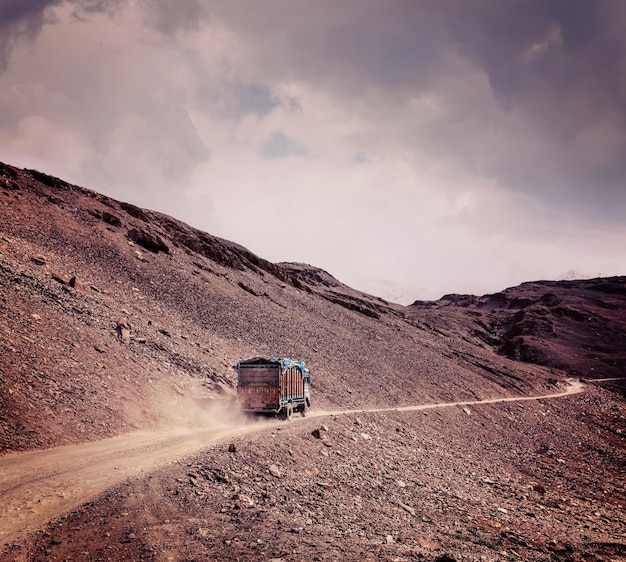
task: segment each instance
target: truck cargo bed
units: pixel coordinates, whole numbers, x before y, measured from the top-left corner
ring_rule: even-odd
[[[267,358],[257,357],[237,363],[238,381],[237,392],[243,411],[262,413],[283,413],[288,419],[293,411],[300,411],[304,414],[310,405],[310,374],[303,362],[277,358]]]

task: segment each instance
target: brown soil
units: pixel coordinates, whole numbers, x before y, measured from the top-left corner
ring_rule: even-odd
[[[402,307],[348,288],[324,271],[301,264],[271,264],[237,245],[205,234],[169,217],[116,201],[41,173],[0,165],[0,512],[0,560],[505,560],[626,560],[624,490],[626,410],[621,389],[626,361],[626,278],[570,283],[534,283],[483,297],[450,295],[437,302]],[[242,423],[233,398],[236,361],[261,354],[305,359],[313,374],[314,402],[309,417],[289,422]],[[570,373],[589,380],[582,394],[538,399],[565,391]],[[507,402],[474,403],[505,398]]]

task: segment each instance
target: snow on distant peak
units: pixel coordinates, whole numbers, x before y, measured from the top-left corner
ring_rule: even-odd
[[[389,280],[381,279],[367,279],[358,284],[358,289],[369,294],[382,298],[387,301],[404,305],[409,305],[418,299],[423,300],[435,300],[441,297],[441,293],[436,293],[423,288],[416,288]]]
[[[590,273],[581,271],[579,268],[569,269],[568,271],[557,276],[556,279],[558,281],[573,281],[578,280],[591,279],[601,277],[605,277],[607,276],[601,273],[596,273],[592,274]]]

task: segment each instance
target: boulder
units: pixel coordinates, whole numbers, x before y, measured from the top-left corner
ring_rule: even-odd
[[[159,236],[146,231],[134,228],[129,230],[127,236],[130,240],[146,249],[147,250],[153,253],[163,252],[164,253],[169,253],[169,248]]]
[[[74,288],[79,291],[83,292],[85,290],[85,286],[82,282],[78,281],[76,276],[74,276],[70,279],[69,283],[70,287]]]
[[[124,318],[120,318],[117,322],[116,327],[116,331],[120,340],[125,343],[130,343],[130,325]]]

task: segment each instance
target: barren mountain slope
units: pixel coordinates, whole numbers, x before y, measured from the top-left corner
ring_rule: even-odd
[[[320,269],[299,263],[272,264],[234,243],[208,235],[170,217],[123,203],[43,174],[0,164],[0,483],[5,478],[1,462],[66,457],[66,450],[19,452],[73,443],[72,454],[112,454],[93,475],[94,482],[120,482],[118,471],[128,479],[103,494],[88,495],[92,480],[74,483],[67,466],[59,467],[60,478],[67,478],[67,490],[40,489],[46,483],[36,479],[14,512],[15,519],[43,516],[51,504],[61,517],[34,532],[0,542],[0,560],[187,560],[423,560],[435,562],[517,560],[626,561],[626,446],[626,407],[622,393],[597,380],[585,385],[584,393],[532,401],[523,398],[563,391],[569,376],[624,376],[625,278],[568,283],[533,283],[485,297],[453,296],[405,308],[353,290]],[[145,448],[172,446],[159,439],[170,431],[213,431],[206,414],[217,404],[221,422],[235,412],[233,366],[239,359],[268,354],[304,359],[311,368],[314,394],[310,416],[245,434],[231,427],[233,438],[219,444],[175,444],[182,451],[199,451],[171,464],[156,459],[178,458],[170,450]],[[519,396],[520,402],[451,405],[424,410],[325,414],[324,410],[371,409]],[[127,433],[139,428],[147,443]],[[72,498],[93,498],[79,508]],[[118,434],[121,441],[94,442]]]
[[[406,308],[349,289],[321,270],[297,264],[271,264],[239,246],[203,233],[167,216],[128,205],[46,175],[3,165],[0,169],[0,277],[2,314],[0,378],[5,391],[1,395],[0,446],[5,449],[24,449],[92,439],[155,424],[164,416],[176,417],[187,401],[203,401],[231,391],[234,383],[233,365],[240,359],[262,354],[301,358],[312,368],[316,407],[386,406],[495,396],[546,389],[564,375],[513,362],[451,334],[445,335],[406,313]]]

